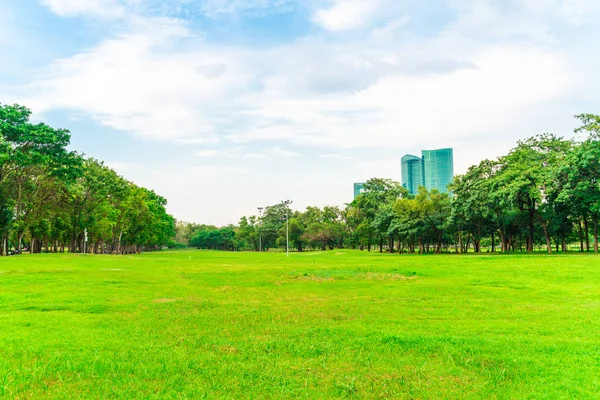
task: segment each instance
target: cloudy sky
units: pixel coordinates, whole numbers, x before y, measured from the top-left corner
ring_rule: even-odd
[[[299,210],[308,205],[341,205],[352,200],[352,183],[377,176],[400,180],[400,156],[424,149],[454,147],[456,173],[464,172],[469,165],[506,153],[519,138],[549,131],[570,137],[576,125],[573,114],[585,112],[600,113],[599,1],[593,0],[62,0],[0,0],[0,103],[22,103],[33,109],[35,118],[72,131],[72,147],[104,161],[124,176],[169,198],[169,211],[178,219],[203,223],[224,224],[237,222],[240,216],[256,213],[256,208],[290,198]]]

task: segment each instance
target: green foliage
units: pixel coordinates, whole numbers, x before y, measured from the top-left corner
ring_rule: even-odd
[[[304,212],[296,211],[291,221],[291,241],[299,252],[308,249],[322,250],[347,247],[371,250],[373,245],[378,245],[380,251],[419,253],[502,251],[532,251],[543,245],[549,254],[555,248],[566,252],[571,243],[579,239],[582,251],[584,241],[589,249],[589,233],[591,225],[595,252],[598,246],[598,220],[600,216],[600,122],[600,117],[592,115],[577,116],[584,125],[576,131],[588,133],[586,140],[579,143],[550,134],[541,134],[521,141],[506,155],[494,160],[486,160],[468,170],[466,174],[455,177],[448,194],[423,188],[413,197],[397,182],[387,179],[371,179],[364,186],[364,192],[344,209],[333,207],[308,207]],[[256,237],[263,238],[266,249],[285,244],[284,211],[281,204],[266,208],[265,216],[261,220],[245,218],[240,226],[245,241],[257,249]]]
[[[413,196],[396,181],[376,178],[365,182],[364,192],[344,208],[334,206],[310,207],[303,211],[293,211],[288,203],[279,203],[265,207],[263,214],[240,218],[239,226],[209,227],[175,221],[166,211],[166,199],[121,177],[101,162],[67,150],[70,138],[69,131],[29,122],[31,111],[19,105],[0,106],[0,254],[27,246],[34,252],[49,251],[128,253],[185,245],[205,249],[266,251],[284,249],[289,240],[290,248],[298,252],[349,248],[370,250],[377,245],[380,252],[419,253],[502,251],[534,251],[542,245],[549,254],[554,249],[567,251],[570,244],[579,241],[579,250],[598,249],[598,224],[600,210],[600,117],[589,113],[577,116],[583,125],[575,131],[588,135],[582,142],[569,141],[552,134],[542,134],[519,141],[514,149],[496,160],[486,160],[454,179],[448,194],[422,188]]]
[[[219,229],[213,226],[203,226],[198,227],[189,240],[189,245],[196,248],[201,249],[228,250],[239,250],[239,244],[236,239],[236,231],[234,227],[227,227]]]
[[[67,150],[71,134],[65,129],[55,129],[45,124],[32,124],[29,120],[31,111],[19,105],[5,106],[0,104],[0,236],[1,240],[0,255],[6,253],[12,246],[17,252],[27,245],[34,252],[68,250],[72,252],[94,252],[129,253],[157,249],[169,243],[175,235],[173,218],[166,213],[166,200],[153,192],[139,187],[119,176],[101,162]]]

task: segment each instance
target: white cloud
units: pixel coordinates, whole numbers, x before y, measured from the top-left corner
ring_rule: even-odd
[[[384,26],[376,28],[371,32],[371,36],[375,41],[382,42],[392,40],[396,37],[397,31],[401,28],[407,25],[410,21],[410,17],[406,15],[405,16],[398,18],[393,19],[385,24]]]
[[[41,3],[49,8],[51,12],[64,17],[89,16],[97,16],[112,19],[124,16],[126,11],[122,3],[118,0],[41,0]]]
[[[206,149],[200,150],[195,153],[197,157],[204,158],[213,158],[215,157],[226,158],[234,160],[270,160],[274,158],[281,158],[296,157],[301,154],[297,152],[288,150],[281,147],[277,146],[261,151],[256,151],[244,146],[238,146],[236,147],[230,148],[226,151],[213,149]]]
[[[461,20],[454,29],[416,46],[408,45],[399,51],[384,44],[379,47],[368,41],[344,45],[328,44],[312,37],[291,45],[258,50],[207,44],[179,20],[162,18],[136,25],[130,33],[106,41],[86,52],[55,62],[44,79],[31,84],[32,100],[27,102],[37,111],[61,108],[87,113],[102,124],[145,137],[199,144],[216,143],[223,140],[234,143],[274,142],[279,144],[259,156],[266,157],[274,155],[293,156],[292,152],[282,149],[280,143],[335,147],[413,146],[431,140],[450,142],[475,135],[496,133],[519,123],[515,117],[525,108],[560,98],[572,88],[568,60],[563,52],[532,44],[485,44],[466,39],[457,33]]]
[[[274,155],[278,156],[287,157],[296,157],[300,155],[301,154],[297,152],[284,149],[279,146],[276,146],[266,150],[266,154]]]
[[[171,50],[171,45],[178,40],[198,41],[179,20],[161,18],[135,25],[134,32],[105,41],[95,48],[67,59],[58,60],[46,74],[45,78],[30,85],[28,89],[33,95],[28,104],[40,112],[50,109],[63,108],[86,112],[103,125],[149,137],[171,139],[177,138],[216,143],[215,123],[226,116],[213,108],[210,121],[202,110],[204,105],[228,99],[228,87],[243,85],[247,78],[245,72],[234,65],[236,59],[225,53],[220,55],[203,45],[198,51],[180,52]]]
[[[331,31],[342,31],[360,28],[370,23],[372,19],[380,12],[383,4],[382,0],[334,0],[330,7],[316,10],[313,15],[313,21],[324,29]]]
[[[290,6],[293,0],[204,0],[201,5],[202,12],[210,16],[215,16],[224,13],[228,14],[241,11],[253,10],[265,13],[269,12]]]
[[[569,24],[576,26],[596,21],[597,14],[600,12],[600,4],[595,0],[524,0],[523,4],[530,12],[540,15],[552,15],[557,17]]]
[[[324,159],[343,160],[349,160],[353,158],[339,153],[329,153],[327,154],[322,154],[318,156]]]
[[[225,154],[221,151],[208,149],[206,150],[201,150],[196,152],[196,155],[199,157],[206,158],[222,156]]]
[[[303,37],[285,45],[251,47],[210,43],[190,23],[172,18],[131,17],[127,21],[128,33],[115,35],[80,53],[54,62],[19,97],[38,112],[61,109],[93,118],[101,124],[145,138],[181,143],[183,152],[198,156],[192,162],[221,164],[214,166],[173,168],[163,173],[119,165],[130,176],[167,196],[176,215],[195,221],[231,222],[254,209],[246,204],[271,204],[282,198],[294,198],[297,207],[317,203],[340,204],[351,199],[351,183],[377,175],[399,179],[399,156],[421,148],[455,146],[457,173],[483,158],[502,154],[520,138],[552,129],[563,135],[574,126],[571,116],[585,103],[592,112],[600,106],[596,94],[600,85],[596,72],[599,66],[587,36],[572,26],[594,18],[598,6],[584,0],[528,0],[503,3],[489,0],[451,1],[456,18],[436,31],[421,35],[412,30],[420,20],[391,0],[365,1],[314,1],[313,21],[336,33]],[[267,1],[208,1],[203,12],[211,14],[263,7]],[[312,176],[321,173],[323,165],[336,172],[336,183],[315,184]],[[203,214],[194,214],[198,208],[195,199],[203,197]],[[239,193],[245,193],[243,204],[239,206]],[[358,29],[346,36],[338,32]],[[568,30],[569,38],[556,37]],[[210,196],[190,195],[212,191]],[[194,176],[194,188],[186,184]],[[232,187],[222,188],[224,180]]]

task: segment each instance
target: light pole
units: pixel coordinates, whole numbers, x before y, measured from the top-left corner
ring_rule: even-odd
[[[85,228],[84,231],[84,246],[83,253],[86,254],[87,252],[87,247],[88,237],[87,228]]]
[[[289,218],[289,205],[293,202],[290,200],[280,202],[286,207],[286,257],[289,257],[289,226],[288,222]]]
[[[262,252],[262,234],[260,229],[261,227],[262,213],[264,208],[262,207],[258,207],[259,217],[259,222],[258,220],[259,226],[259,252]]]

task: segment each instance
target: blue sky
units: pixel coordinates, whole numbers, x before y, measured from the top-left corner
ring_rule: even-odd
[[[300,210],[308,205],[341,205],[352,200],[352,183],[374,177],[400,178],[400,157],[429,148],[454,147],[457,173],[485,158],[494,158],[508,151],[521,138],[548,131],[571,137],[577,112],[600,113],[600,86],[598,48],[600,4],[593,0],[302,0],[3,0],[0,4],[0,102],[25,104],[32,108],[35,118],[72,131],[72,147],[107,162],[121,174],[168,197],[170,212],[182,220],[218,224],[235,223],[240,216],[256,213],[256,208],[290,198]]]

